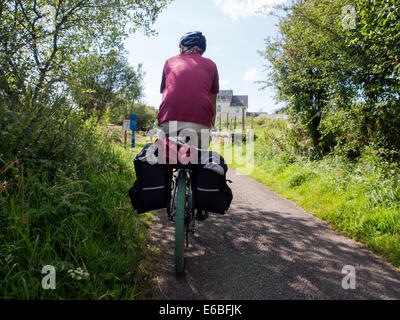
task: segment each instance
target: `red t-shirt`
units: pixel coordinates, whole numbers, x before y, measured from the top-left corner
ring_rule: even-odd
[[[167,60],[164,66],[161,85],[162,101],[157,116],[159,125],[165,121],[180,121],[191,122],[205,125],[211,127],[214,114],[213,106],[211,100],[211,94],[217,94],[219,91],[219,77],[216,65],[213,61],[198,54],[194,53],[187,53],[178,55]]]

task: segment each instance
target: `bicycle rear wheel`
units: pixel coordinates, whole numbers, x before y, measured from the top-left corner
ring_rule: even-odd
[[[175,264],[175,269],[177,273],[183,272],[184,262],[184,227],[185,209],[186,187],[186,180],[184,176],[180,174],[177,179],[176,209],[175,222],[175,250],[174,254]]]

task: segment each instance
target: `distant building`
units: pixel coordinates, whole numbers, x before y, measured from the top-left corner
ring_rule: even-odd
[[[216,118],[217,120],[222,119],[222,121],[227,119],[231,120],[232,119],[242,119],[243,112],[246,118],[246,110],[248,107],[248,95],[233,95],[233,90],[220,90],[220,91],[217,97],[217,103]]]

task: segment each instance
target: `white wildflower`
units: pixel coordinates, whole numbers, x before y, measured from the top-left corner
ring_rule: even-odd
[[[71,276],[71,278],[78,280],[81,280],[85,278],[85,279],[89,278],[89,274],[86,269],[87,268],[82,269],[81,267],[76,268],[78,269],[72,270],[74,269],[70,269],[66,272]]]

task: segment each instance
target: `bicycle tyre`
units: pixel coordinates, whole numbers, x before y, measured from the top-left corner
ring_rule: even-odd
[[[179,273],[183,272],[184,264],[184,224],[185,208],[186,186],[186,182],[184,177],[180,176],[177,180],[176,210],[175,221],[175,251],[174,249],[175,269],[178,274]]]

